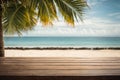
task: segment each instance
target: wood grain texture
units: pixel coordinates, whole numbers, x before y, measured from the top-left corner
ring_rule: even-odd
[[[66,58],[48,57],[26,58],[15,58],[7,57],[5,58],[0,58],[0,76],[120,76],[120,59],[119,57],[115,58],[114,57],[108,58],[76,58],[72,57]]]

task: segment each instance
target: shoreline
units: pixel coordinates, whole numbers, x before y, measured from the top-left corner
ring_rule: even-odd
[[[92,48],[86,47],[29,47],[31,48],[27,47],[5,47],[5,50],[120,50],[120,47],[90,47]]]

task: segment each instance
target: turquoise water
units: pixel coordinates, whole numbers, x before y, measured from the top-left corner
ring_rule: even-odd
[[[120,37],[4,37],[5,48],[6,47],[120,47]]]

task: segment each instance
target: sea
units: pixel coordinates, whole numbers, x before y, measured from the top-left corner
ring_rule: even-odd
[[[5,47],[19,47],[32,48],[37,47],[41,48],[46,47],[73,47],[73,48],[75,47],[80,48],[84,47],[89,48],[93,47],[97,48],[95,47],[99,48],[97,47],[104,48],[114,47],[117,48],[115,47],[119,48],[120,46],[120,37],[4,37],[4,43]]]

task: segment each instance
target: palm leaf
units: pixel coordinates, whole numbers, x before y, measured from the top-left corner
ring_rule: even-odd
[[[37,21],[40,21],[43,25],[47,25],[52,24],[54,20],[58,19],[58,13],[62,13],[61,14],[66,22],[69,24],[74,25],[75,21],[80,19],[82,22],[83,18],[84,10],[87,5],[85,0],[1,0],[4,2],[1,4],[3,8],[3,20],[2,18],[3,28],[5,33],[12,34],[16,33],[21,34],[21,31],[26,31],[30,30],[36,25]]]
[[[58,7],[59,11],[62,15],[64,17],[65,21],[71,24],[72,25],[74,25],[75,20],[76,20],[80,19],[82,22],[82,17],[84,10],[83,12],[84,9],[87,5],[85,1],[83,0],[55,0],[56,3]]]
[[[25,31],[29,30],[33,28],[37,22],[36,18],[34,17],[35,15],[34,11],[30,11],[22,5],[18,4],[20,5],[13,4],[12,5],[8,5],[10,6],[6,9],[5,15],[3,17],[3,28],[6,34],[7,31],[8,34],[12,34],[16,33],[20,34],[22,32],[20,31]]]
[[[58,19],[57,14],[58,14],[57,11],[59,11],[64,18],[64,19],[66,22],[72,24],[70,25],[74,25],[74,23],[75,21],[80,19],[82,21],[83,19],[82,18],[84,13],[83,13],[85,8],[87,5],[85,0],[29,0],[29,3],[31,7],[32,8],[37,9],[38,13],[38,18],[39,16],[40,20],[42,23],[43,24],[45,25],[52,24],[52,22],[56,19]]]
[[[29,3],[30,5],[30,9],[32,9],[32,8],[36,10],[38,14],[38,17],[43,25],[47,25],[52,24],[52,20],[53,22],[56,18],[57,20],[56,6],[55,8],[54,0],[37,0],[33,1],[35,0],[30,0]]]

